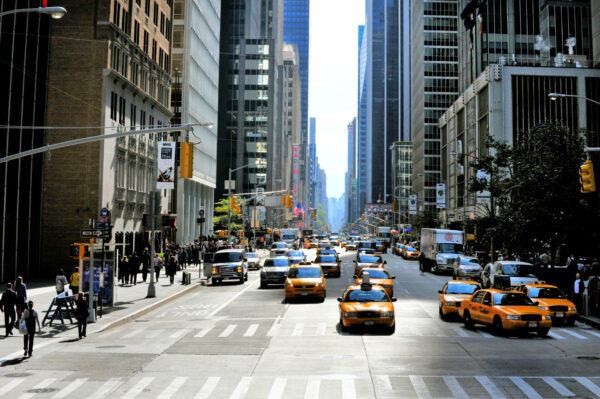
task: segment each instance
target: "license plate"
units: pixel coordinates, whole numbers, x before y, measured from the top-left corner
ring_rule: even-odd
[[[305,296],[309,294],[307,292],[303,292],[302,291],[301,296]]]
[[[537,327],[538,325],[538,323],[536,322],[529,322],[528,325],[528,327],[533,328]]]
[[[374,325],[374,321],[370,320],[368,320],[364,322],[365,325],[370,326]]]
[[[564,313],[555,313],[555,317],[560,318],[564,317]]]

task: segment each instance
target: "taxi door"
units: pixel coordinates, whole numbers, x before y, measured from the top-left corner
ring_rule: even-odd
[[[481,310],[483,298],[486,292],[484,291],[480,291],[476,293],[471,302],[470,303],[470,308],[469,310],[471,315],[471,319],[475,321],[481,321]]]
[[[482,302],[480,306],[479,317],[480,317],[479,321],[485,324],[491,325],[493,320],[492,303],[492,296],[490,292],[487,292],[483,298]]]

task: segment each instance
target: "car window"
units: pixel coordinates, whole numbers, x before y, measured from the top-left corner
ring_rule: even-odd
[[[376,256],[363,254],[359,256],[359,263],[379,263],[381,262],[381,258]]]
[[[265,260],[264,265],[265,266],[289,266],[290,264],[288,259],[286,258],[278,258],[276,259],[269,259]]]
[[[359,277],[362,278],[365,272],[369,272],[370,278],[381,279],[389,279],[390,277],[386,270],[380,269],[370,269],[364,270],[364,268],[361,272]]]
[[[530,298],[522,293],[514,293],[494,293],[493,297],[494,305],[512,306],[535,305]]]
[[[294,267],[296,268],[291,268],[288,274],[288,278],[318,278],[322,277],[320,268],[316,267]]]
[[[486,301],[491,305],[492,298],[490,293],[488,291],[484,297],[483,302],[482,300],[482,304],[486,302]]]
[[[484,291],[480,291],[473,297],[472,302],[478,303],[482,303],[482,300],[486,292]]]
[[[449,283],[446,290],[445,294],[473,294],[479,287],[478,285],[472,284]]]
[[[462,244],[450,243],[440,243],[438,248],[441,253],[463,253],[463,248]]]
[[[317,256],[315,259],[315,263],[333,263],[337,262],[337,260],[335,256],[331,255],[320,255],[322,256]]]
[[[417,250],[415,248],[409,247],[405,247],[404,250],[408,252],[416,252]]]
[[[289,253],[288,251],[288,256],[294,256],[292,257],[302,256],[303,258],[304,254],[300,251],[290,251]]]
[[[472,258],[474,259],[461,259],[461,262],[459,262],[463,265],[468,265],[479,266],[477,259]]]
[[[553,287],[529,287],[529,298],[546,298],[561,299],[565,299],[565,296],[561,290],[557,288]]]
[[[249,253],[248,255],[247,253],[247,258],[258,258],[258,255],[253,253]]]
[[[346,295],[344,302],[389,302],[389,299],[384,290],[350,290]]]
[[[214,255],[213,262],[215,263],[234,262],[238,262],[242,260],[242,253],[240,252],[218,252]]]

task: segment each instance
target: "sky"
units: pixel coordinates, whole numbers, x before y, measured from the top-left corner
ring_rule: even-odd
[[[309,117],[316,117],[316,131],[317,153],[321,167],[327,173],[327,193],[329,197],[339,198],[345,191],[345,173],[347,169],[347,125],[357,114],[357,95],[358,25],[364,24],[365,0],[312,0],[310,6],[310,41],[309,88]]]

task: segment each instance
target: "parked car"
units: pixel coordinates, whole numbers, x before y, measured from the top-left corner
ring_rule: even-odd
[[[492,264],[491,263],[487,264],[481,273],[481,282],[483,287],[488,288],[493,287],[495,278],[499,276],[508,276],[510,279],[510,286],[528,284],[539,280],[534,273],[534,268],[532,264],[518,261],[497,261]]]
[[[482,268],[477,258],[472,256],[463,256],[458,257],[455,261],[453,265],[454,268],[453,273],[453,277],[467,277],[471,278],[475,280],[479,280],[481,276]]]

